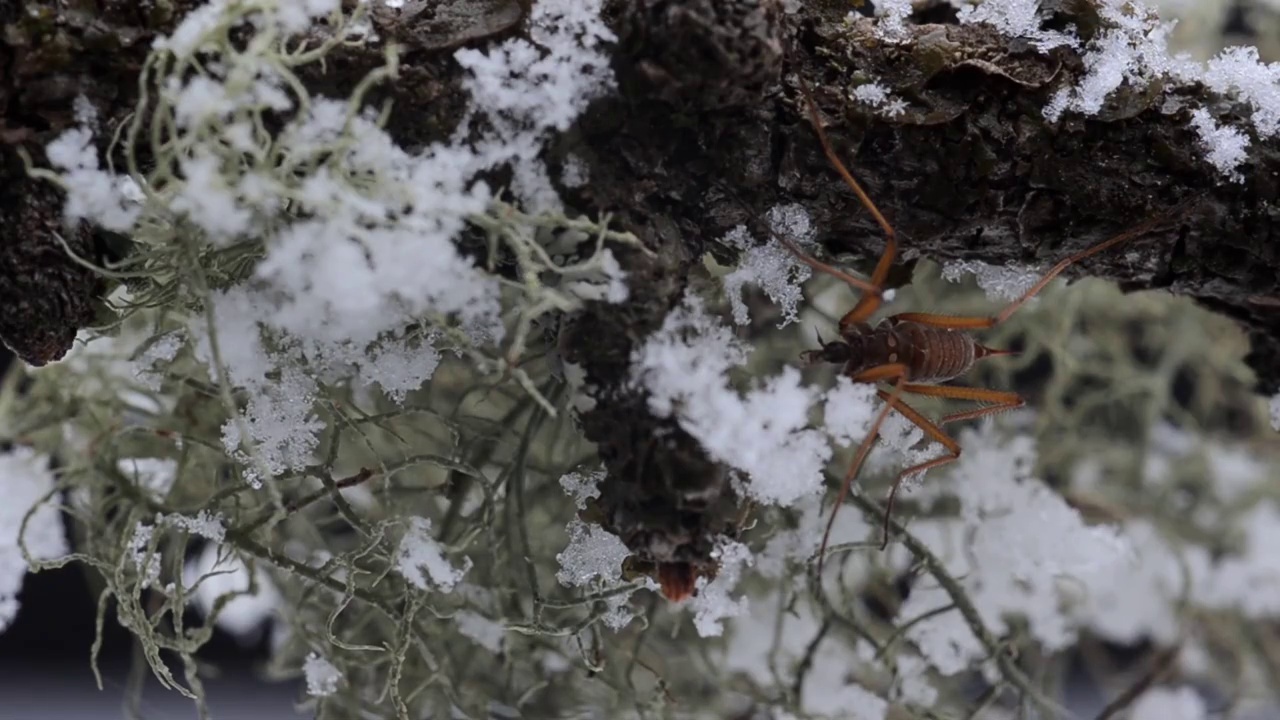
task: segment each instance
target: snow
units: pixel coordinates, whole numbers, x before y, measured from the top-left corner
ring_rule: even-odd
[[[435,588],[443,592],[450,592],[472,566],[471,560],[467,557],[460,568],[452,565],[445,556],[445,550],[431,535],[431,522],[428,518],[415,517],[409,519],[409,526],[401,540],[397,554],[397,569],[404,578],[420,590],[426,591]]]
[[[185,149],[166,188],[102,171],[92,131],[93,113],[76,104],[80,124],[48,145],[48,158],[69,187],[66,215],[123,231],[176,214],[212,248],[251,238],[264,246],[250,283],[212,294],[212,333],[202,312],[112,372],[158,392],[167,366],[185,348],[216,377],[222,369],[245,401],[244,414],[223,425],[223,447],[253,482],[314,464],[322,424],[313,406],[324,384],[348,379],[400,403],[431,379],[442,360],[439,332],[405,335],[400,329],[425,317],[446,317],[479,345],[504,337],[501,285],[455,245],[470,216],[489,211],[494,194],[477,176],[510,164],[515,194],[527,211],[560,207],[542,158],[545,144],[613,86],[608,45],[615,39],[599,17],[600,0],[542,0],[533,6],[530,40],[510,39],[455,54],[474,105],[451,139],[411,151],[397,146],[370,113],[350,115],[348,101],[317,98],[301,105],[267,62],[247,51],[163,88],[179,141],[198,128],[253,163],[263,138],[240,115],[248,108],[296,109],[273,140],[302,166],[323,159],[323,169],[300,177],[273,174],[269,165],[244,167],[199,142]],[[1212,553],[1140,518],[1093,526],[1034,474],[1035,446],[1026,438],[1008,438],[989,423],[960,437],[966,454],[911,493],[927,511],[908,527],[960,583],[984,624],[999,636],[1023,622],[1028,637],[1050,653],[1069,647],[1083,629],[1115,642],[1171,644],[1182,636],[1185,607],[1233,612],[1258,621],[1280,615],[1280,505],[1236,507],[1270,482],[1265,464],[1243,447],[1198,443],[1186,434],[1157,431],[1143,489],[1162,496],[1192,451],[1203,452],[1210,489],[1190,522],[1230,523],[1240,531]],[[674,418],[714,459],[736,470],[745,496],[794,524],[772,528],[761,550],[722,537],[715,552],[720,568],[686,605],[699,638],[724,636],[726,669],[765,685],[802,659],[820,626],[812,607],[797,595],[826,521],[823,474],[837,446],[861,443],[878,408],[873,387],[840,378],[830,391],[807,385],[794,367],[754,381],[740,381],[753,349],[691,295],[631,357],[634,383],[657,415]],[[1189,108],[1189,127],[1223,180],[1241,180],[1251,143],[1280,133],[1280,66],[1262,63],[1252,48],[1228,49],[1202,67],[1167,54],[1168,29],[1134,3],[1102,0],[1104,27],[1084,49],[1084,79],[1054,92],[1044,115],[1098,114],[1125,83],[1196,80],[1249,110],[1248,125],[1220,124],[1208,108]],[[827,639],[817,645],[798,702],[807,715],[882,720],[890,698],[929,707],[938,699],[930,674],[956,675],[984,664],[989,653],[955,609],[911,625],[891,683],[871,683],[855,673],[878,660]],[[763,240],[739,226],[722,240],[741,251],[741,264],[723,279],[736,325],[751,322],[742,290],[754,284],[780,308],[783,326],[797,319],[808,269],[777,241],[812,244],[816,229],[801,205],[770,208]],[[122,558],[151,587],[161,576],[161,533],[187,533],[207,541],[184,570],[195,604],[208,613],[220,596],[248,590],[251,571],[225,541],[227,521],[218,513],[164,514],[132,527]],[[0,483],[9,493],[0,518],[0,631],[12,621],[26,568],[15,535],[28,508],[55,488],[47,458],[20,447],[0,456]],[[573,519],[556,577],[561,584],[589,592],[623,589],[627,544],[598,525]],[[431,519],[410,516],[393,556],[396,571],[421,592],[453,593],[473,565],[434,538]],[[961,22],[984,22],[1046,50],[1080,40],[1042,27],[1041,5],[1031,0],[992,0],[959,9]],[[891,412],[867,468],[893,468],[938,455],[913,424]],[[256,593],[239,595],[220,612],[218,625],[244,636],[280,610],[281,596],[264,570],[255,567]],[[214,0],[156,43],[180,59],[207,49],[234,3]],[[966,261],[943,268],[949,281],[971,273],[992,299],[1014,300],[1039,278],[1037,270]],[[266,1],[247,21],[293,34],[338,8],[338,0]],[[1156,687],[1133,708],[1134,719],[1206,717],[1205,702],[1190,689]],[[128,457],[117,468],[159,501],[173,488],[178,463],[165,457]],[[49,560],[67,552],[60,515],[48,504],[32,514],[25,542],[33,557]],[[454,611],[458,632],[492,654],[504,651],[507,630],[490,609]],[[897,545],[884,557],[850,557],[833,587],[853,591],[875,572],[904,570],[915,561]],[[602,281],[570,280],[577,296],[617,302],[628,296],[622,266],[605,250]],[[899,625],[953,604],[951,595],[925,572],[900,610]],[[332,661],[313,651],[302,665],[309,695],[330,696],[345,679]],[[580,511],[599,495],[604,471],[566,473],[558,482]],[[878,528],[847,507],[834,525],[833,544],[878,539]],[[867,81],[849,91],[855,100],[892,116],[904,107],[885,85]],[[909,0],[877,2],[882,35],[898,40],[911,9]],[[618,631],[633,620],[629,590],[609,596],[604,624]],[[582,159],[570,156],[559,170],[563,185],[578,188],[589,181]],[[1075,486],[1107,484],[1082,468]],[[1273,424],[1280,431],[1279,394],[1269,404]],[[583,386],[583,369],[572,366],[565,375]],[[278,214],[286,204],[300,210],[289,220]],[[777,660],[770,658],[778,616]]]
[[[178,528],[190,534],[202,537],[215,543],[221,543],[225,538],[225,521],[220,513],[211,513],[207,510],[201,510],[194,516],[187,516],[179,514],[157,515],[156,524]]]
[[[622,562],[630,555],[630,551],[617,536],[606,531],[597,524],[589,524],[576,519],[566,527],[570,538],[569,545],[555,557],[561,566],[556,579],[565,586],[584,586],[596,579],[607,583],[617,583],[621,581]]]
[[[62,517],[55,504],[43,501],[54,489],[55,479],[49,468],[49,459],[26,447],[16,447],[0,455],[0,487],[4,487],[4,503],[0,505],[0,633],[11,624],[19,609],[18,599],[28,567],[22,548],[35,560],[53,560],[66,554],[69,550],[64,534]],[[36,508],[29,518],[24,534],[22,528],[24,519],[32,508]]]
[[[574,498],[576,507],[581,510],[586,508],[589,500],[600,497],[599,483],[604,479],[606,474],[604,470],[597,470],[587,474],[576,472],[567,473],[561,477],[559,483],[568,495]]]
[[[470,610],[461,610],[456,613],[454,618],[461,633],[495,655],[502,651],[504,643],[506,631],[505,627],[501,624]]]
[[[696,587],[697,591],[690,604],[691,609],[695,612],[694,625],[700,637],[716,637],[723,634],[724,628],[722,621],[746,614],[749,609],[749,601],[745,596],[734,598],[730,596],[742,577],[744,567],[752,562],[752,553],[746,545],[732,541],[720,541],[711,556],[719,565],[716,577],[709,582],[705,577],[698,578]]]
[[[879,83],[873,82],[854,87],[851,94],[856,100],[874,108],[881,108],[885,116],[893,118],[903,114],[907,108],[907,103],[903,99],[894,97],[890,91]]]
[[[1040,0],[986,0],[980,4],[974,5],[965,4],[960,6],[957,16],[960,23],[984,23],[992,25],[1006,35],[1031,40],[1041,52],[1060,46],[1075,46],[1078,41],[1074,35],[1045,30],[1040,27],[1043,20],[1040,14]]]
[[[1193,687],[1182,686],[1177,688],[1157,687],[1150,689],[1135,701],[1131,711],[1131,720],[1205,720],[1209,717],[1207,705]]]
[[[1043,276],[1039,268],[1014,265],[998,266],[975,260],[952,260],[943,264],[942,277],[949,282],[959,282],[967,275],[972,275],[981,289],[985,292],[988,298],[996,301],[1009,302],[1017,299],[1025,294]]]
[[[1003,438],[986,422],[981,432],[966,431],[958,438],[965,451],[944,480],[926,484],[919,493],[925,503],[954,494],[960,503],[959,522],[929,521],[916,523],[913,530],[943,562],[949,574],[961,582],[986,626],[1001,635],[1010,616],[1022,617],[1030,633],[1046,650],[1061,650],[1075,642],[1077,623],[1064,608],[1075,594],[1096,592],[1114,586],[1116,570],[1134,555],[1133,544],[1112,526],[1088,526],[1060,495],[1030,474],[1035,456],[1033,440],[1025,437]],[[955,610],[913,624],[907,634],[933,666],[945,676],[961,672],[982,661],[987,652]],[[924,583],[915,588],[900,612],[901,620],[922,616],[952,602],[941,586]]]
[[[821,489],[821,472],[832,453],[822,432],[808,427],[808,410],[817,398],[816,390],[800,385],[800,372],[791,366],[744,396],[729,386],[726,374],[729,368],[745,361],[745,349],[718,321],[707,315],[702,301],[689,295],[684,304],[668,315],[661,329],[633,354],[633,378],[650,393],[648,406],[657,416],[675,416],[684,430],[697,439],[712,457],[747,474],[747,490],[759,503],[790,504]]]
[[[575,518],[566,527],[570,542],[555,558],[561,567],[556,576],[560,584],[571,587],[588,587],[598,591],[614,590],[627,584],[622,580],[622,565],[631,552],[619,538],[598,525]],[[620,592],[612,595],[606,599],[607,612],[602,619],[605,625],[616,631],[626,627],[635,616],[629,605],[631,592]],[[644,586],[650,589],[657,589],[657,584],[650,579]]]
[[[1243,181],[1243,177],[1237,169],[1247,158],[1247,152],[1250,142],[1248,137],[1237,128],[1219,125],[1203,107],[1192,112],[1192,124],[1208,154],[1206,159],[1216,168],[1233,181],[1239,182]]]
[[[324,697],[334,694],[343,678],[341,671],[328,660],[313,652],[308,654],[303,665],[303,669],[308,695],[315,697]]]
[[[189,588],[194,587],[192,602],[207,617],[219,599],[227,594],[235,596],[222,606],[216,620],[217,627],[241,639],[250,639],[263,624],[277,613],[282,601],[279,591],[261,566],[256,564],[252,579],[248,568],[236,553],[227,551],[214,542],[205,545],[198,556],[188,561],[183,572],[183,582]],[[250,593],[251,582],[257,589]]]
[[[163,82],[157,92],[172,112],[175,173],[159,173],[142,196],[137,182],[102,171],[88,124],[66,132],[48,145],[48,158],[69,188],[65,214],[125,232],[138,223],[163,229],[182,219],[181,233],[218,248],[245,240],[262,241],[266,249],[250,283],[213,292],[213,328],[199,311],[188,320],[188,341],[215,379],[224,371],[250,400],[243,416],[223,426],[226,452],[246,466],[250,484],[312,464],[321,427],[312,411],[320,379],[333,383],[350,376],[400,402],[430,378],[442,360],[433,343],[437,336],[401,337],[399,330],[430,317],[454,322],[478,345],[497,343],[505,335],[499,281],[460,252],[454,242],[472,217],[487,212],[494,195],[478,174],[506,164],[514,169],[514,189],[529,211],[559,207],[540,155],[551,134],[567,129],[589,102],[614,88],[606,46],[615,39],[599,16],[600,1],[545,0],[533,6],[529,40],[514,38],[482,50],[464,48],[455,54],[473,105],[453,138],[411,151],[399,147],[382,128],[373,109],[352,114],[348,98],[297,97],[267,41],[231,53],[220,43],[226,29],[248,23],[280,43],[340,9],[337,0],[242,4],[216,0],[188,14],[169,37],[158,38],[153,46],[183,64],[203,52],[199,71]],[[625,272],[607,250],[603,257],[604,283],[577,281],[571,290],[616,302],[626,298]],[[286,118],[273,137],[252,120],[268,109]],[[269,153],[288,148],[288,165],[282,168]],[[219,369],[212,348],[216,337],[225,367]]]
[[[800,285],[812,275],[812,270],[800,261],[776,239],[780,235],[803,247],[813,242],[814,230],[807,212],[799,204],[772,207],[766,216],[772,234],[764,244],[758,245],[745,226],[740,225],[731,230],[721,241],[742,251],[738,267],[723,278],[726,294],[731,302],[735,324],[746,325],[750,321],[748,309],[742,298],[743,289],[746,284],[757,285],[782,310],[783,320],[778,327],[783,327],[797,319],[798,305],[803,298]]]
[[[119,471],[134,480],[137,485],[157,499],[162,499],[167,496],[176,478],[177,470],[177,462],[171,459],[163,458],[126,458],[120,460],[118,464]]]

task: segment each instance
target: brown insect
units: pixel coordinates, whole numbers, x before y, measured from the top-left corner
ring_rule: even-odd
[[[827,159],[885,232],[887,243],[868,282],[814,259],[785,237],[780,240],[797,258],[815,270],[837,278],[864,292],[854,307],[839,320],[840,340],[822,343],[819,349],[807,351],[801,355],[810,364],[826,362],[843,364],[841,374],[858,383],[889,383],[890,389],[876,389],[883,403],[847,472],[824,533],[818,557],[819,574],[836,515],[869,452],[890,409],[895,409],[945,449],[943,455],[901,470],[894,482],[888,498],[881,547],[887,546],[890,516],[898,489],[905,478],[954,462],[962,453],[960,444],[940,428],[946,424],[988,416],[1021,407],[1025,400],[1015,392],[941,384],[965,375],[980,359],[1013,353],[982,346],[968,332],[999,326],[1069,266],[1154,229],[1159,217],[1060,261],[1020,297],[994,315],[982,317],[909,312],[891,315],[873,326],[868,321],[882,304],[884,285],[897,252],[897,234],[834,151],[822,127],[817,107],[807,89],[801,88],[812,123]],[[946,415],[934,423],[901,399],[903,393],[981,403],[985,406]]]

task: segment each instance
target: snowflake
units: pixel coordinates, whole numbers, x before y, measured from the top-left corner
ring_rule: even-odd
[[[456,568],[445,558],[444,549],[431,535],[431,523],[429,519],[420,517],[410,518],[408,529],[401,540],[397,554],[397,568],[401,575],[413,585],[422,590],[428,590],[433,585],[445,592],[449,592],[473,565],[468,557],[461,568]]]
[[[303,666],[308,695],[315,697],[325,697],[335,693],[343,677],[341,671],[328,660],[313,652],[308,654]]]

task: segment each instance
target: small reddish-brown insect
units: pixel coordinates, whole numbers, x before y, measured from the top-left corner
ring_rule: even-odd
[[[1156,228],[1159,217],[1060,261],[1019,298],[991,317],[971,317],[911,312],[892,315],[873,326],[867,322],[882,304],[884,285],[897,252],[896,233],[834,151],[822,127],[818,110],[807,88],[801,87],[812,123],[827,159],[885,232],[887,243],[868,282],[814,259],[785,237],[780,239],[797,258],[819,272],[838,278],[865,293],[839,321],[840,339],[802,354],[808,363],[830,362],[842,364],[841,374],[858,383],[887,383],[892,387],[876,389],[883,403],[847,472],[824,533],[818,557],[819,574],[836,514],[869,452],[890,409],[896,410],[944,448],[943,455],[901,470],[891,487],[884,522],[882,548],[887,545],[890,515],[898,489],[905,478],[956,461],[961,455],[961,445],[940,428],[949,423],[983,417],[1021,407],[1025,400],[1015,392],[940,384],[964,376],[982,358],[1012,354],[980,345],[968,332],[991,328],[1004,322],[1069,266]],[[983,407],[946,415],[934,423],[901,399],[903,393],[983,403]]]

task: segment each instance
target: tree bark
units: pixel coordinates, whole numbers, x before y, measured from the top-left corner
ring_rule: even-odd
[[[883,235],[824,158],[797,92],[799,81],[811,86],[834,145],[899,233],[903,257],[1045,264],[1156,216],[1169,216],[1165,226],[1072,271],[1113,279],[1130,289],[1167,288],[1237,319],[1249,333],[1260,392],[1280,390],[1280,248],[1275,229],[1280,142],[1254,142],[1240,183],[1229,182],[1208,163],[1188,120],[1192,108],[1207,107],[1219,122],[1242,125],[1241,110],[1199,88],[1126,87],[1095,117],[1047,121],[1042,112],[1054,91],[1085,74],[1080,53],[1065,47],[1045,53],[983,25],[958,25],[933,12],[900,43],[883,42],[866,19],[846,22],[847,2],[806,2],[788,15],[779,0],[612,0],[606,12],[620,39],[614,65],[620,92],[596,104],[548,153],[552,169],[571,153],[586,162],[588,183],[562,192],[570,206],[587,213],[610,212],[656,253],[620,252],[632,294],[626,305],[595,305],[567,324],[560,339],[564,356],[584,367],[599,404],[581,420],[618,480],[602,497],[613,530],[640,529],[628,542],[648,547],[646,561],[680,561],[707,557],[709,537],[732,530],[733,497],[724,472],[669,422],[649,417],[642,396],[628,382],[631,353],[696,282],[703,253],[729,254],[716,240],[740,223],[758,231],[769,207],[797,202],[808,210],[828,252],[871,263],[884,247]],[[155,34],[168,32],[195,0],[149,3],[0,0],[3,142],[33,151],[74,123],[73,102],[81,94],[97,105],[105,128],[112,128],[134,107],[137,72]],[[513,0],[453,0],[447,3],[409,3],[401,14],[382,8],[373,19],[381,36],[404,44],[402,80],[379,91],[395,97],[392,135],[410,147],[446,136],[466,104],[451,51],[462,44],[479,47],[523,31],[524,4]],[[380,62],[375,51],[343,49],[307,80],[318,91],[345,86]],[[875,80],[907,104],[895,118],[847,99],[852,86]],[[1088,40],[1099,22],[1090,0],[1062,0],[1054,18]],[[33,291],[13,262],[0,267],[0,295],[9,301]],[[0,243],[51,245],[51,235],[5,222]],[[31,187],[13,153],[5,151],[0,180],[12,188]],[[77,328],[86,322],[80,304],[52,308],[50,322]],[[4,326],[4,340],[22,353],[29,328]],[[0,195],[0,203],[48,196],[33,190]],[[92,295],[96,286],[77,274],[73,292]],[[42,216],[57,212],[56,199],[48,198]]]

